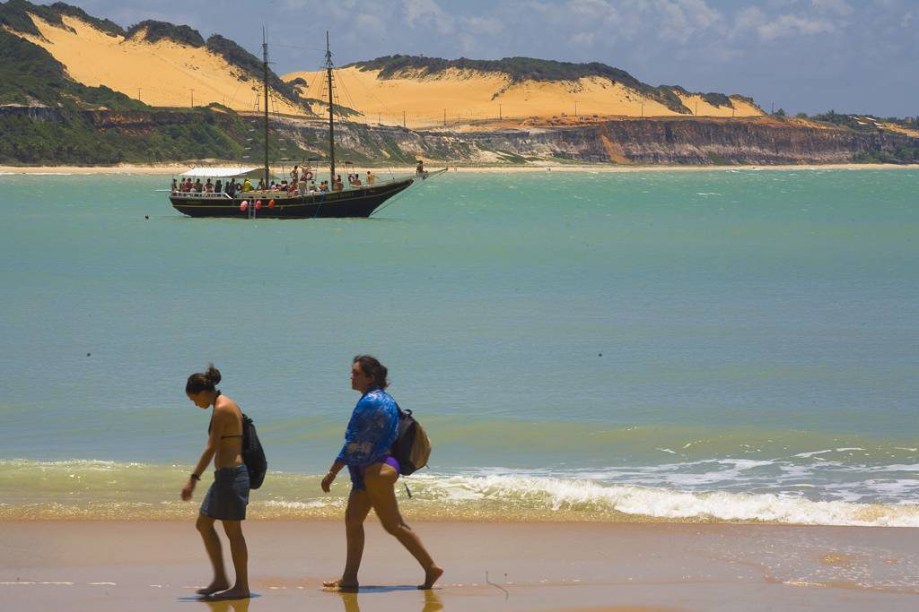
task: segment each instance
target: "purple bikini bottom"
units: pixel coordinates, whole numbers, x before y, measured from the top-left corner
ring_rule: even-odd
[[[354,489],[361,490],[365,490],[364,474],[368,466],[374,464],[367,464],[369,465],[355,466],[348,466],[349,473],[351,480]],[[390,455],[385,455],[381,460],[375,463],[382,463],[393,467],[398,475],[400,469],[400,465],[397,459]]]

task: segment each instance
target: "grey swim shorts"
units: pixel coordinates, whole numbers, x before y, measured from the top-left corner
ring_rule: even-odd
[[[218,520],[245,520],[250,488],[248,472],[246,465],[242,464],[233,468],[222,468],[215,471],[215,479],[208,491],[201,505],[200,512],[208,517]]]

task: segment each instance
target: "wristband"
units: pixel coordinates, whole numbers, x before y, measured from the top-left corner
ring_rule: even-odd
[[[190,476],[191,479],[196,481],[200,481],[200,475],[196,474],[197,473],[192,473]]]

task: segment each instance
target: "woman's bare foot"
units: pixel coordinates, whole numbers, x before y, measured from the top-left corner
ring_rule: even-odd
[[[359,584],[357,582],[353,583],[345,583],[340,579],[331,580],[323,581],[322,584],[325,589],[343,592],[357,592],[359,588]]]
[[[244,589],[235,587],[233,589],[227,590],[211,595],[209,599],[214,600],[234,600],[250,598],[251,595],[248,589]]]
[[[418,589],[423,590],[431,589],[436,581],[443,575],[444,571],[440,566],[435,565],[425,571],[425,580],[424,584],[418,586]]]
[[[215,580],[208,586],[197,590],[196,593],[203,596],[210,596],[215,593],[229,589],[229,583],[225,580],[221,581]]]

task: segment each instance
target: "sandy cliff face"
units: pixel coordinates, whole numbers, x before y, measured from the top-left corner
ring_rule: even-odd
[[[851,163],[859,154],[885,152],[892,153],[899,147],[919,147],[918,139],[887,132],[854,132],[850,130],[806,127],[770,120],[635,119],[610,121],[576,127],[524,130],[518,129],[462,134],[438,131],[414,131],[391,127],[375,128],[352,126],[343,128],[341,135],[350,152],[386,160],[388,150],[396,149],[409,155],[455,163],[514,163],[529,159],[629,165],[657,164],[692,165],[752,164],[757,165]]]

